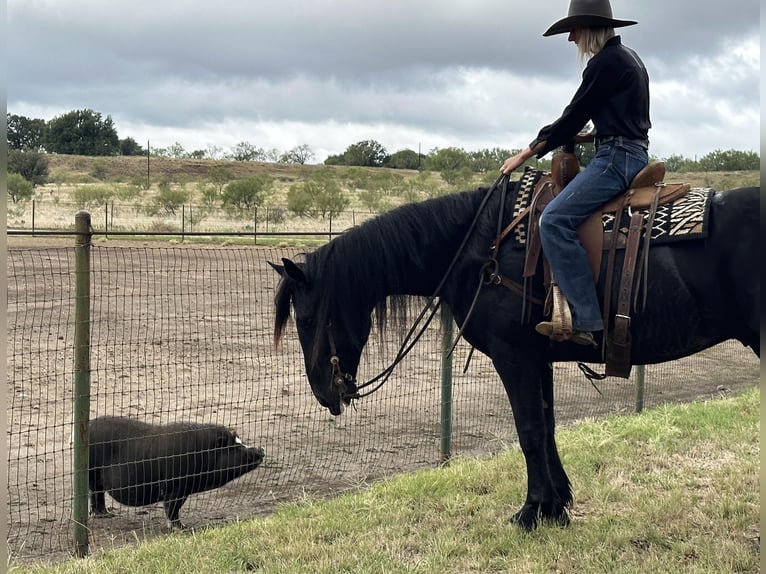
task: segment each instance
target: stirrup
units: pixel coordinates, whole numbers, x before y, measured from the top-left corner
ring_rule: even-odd
[[[557,284],[552,282],[551,287],[553,306],[551,317],[552,332],[549,335],[552,340],[558,342],[566,340],[572,335],[573,329],[571,310],[567,301],[561,292]]]

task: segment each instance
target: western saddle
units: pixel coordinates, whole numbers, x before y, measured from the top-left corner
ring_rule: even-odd
[[[594,281],[598,283],[604,250],[608,251],[603,291],[602,312],[604,323],[602,355],[606,367],[604,376],[594,375],[594,379],[612,375],[628,379],[631,369],[631,353],[630,314],[638,302],[638,293],[643,290],[643,306],[646,302],[649,245],[654,216],[659,205],[672,202],[689,192],[690,185],[683,183],[664,184],[665,166],[661,161],[647,165],[637,174],[626,191],[601,206],[578,228],[578,235],[588,255]],[[539,231],[539,219],[544,207],[581,171],[575,154],[564,151],[554,155],[550,174],[545,174],[536,184],[529,209],[529,227],[524,274],[525,281],[535,275],[542,252]],[[543,256],[543,280],[547,294],[543,311],[551,313],[554,329],[553,340],[562,340],[572,331],[571,316],[568,304],[559,291],[547,262]],[[612,285],[615,280],[615,257],[617,249],[625,249],[615,315],[611,316]],[[603,218],[605,214],[614,214],[614,224],[611,231],[604,231]],[[626,208],[630,221],[626,234],[619,228],[622,215]],[[639,257],[639,248],[643,237],[643,248]],[[634,276],[639,258],[638,277]],[[510,226],[502,233],[503,238],[510,230]],[[640,284],[643,275],[642,288],[633,289]]]

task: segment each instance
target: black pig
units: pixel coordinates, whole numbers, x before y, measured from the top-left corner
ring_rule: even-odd
[[[144,506],[162,501],[170,528],[180,528],[179,511],[189,495],[219,487],[259,466],[264,458],[264,449],[246,447],[235,433],[222,426],[181,422],[164,425],[154,425],[124,417],[100,417],[90,421],[89,442],[89,480],[91,515],[108,516],[104,493],[108,492],[117,502],[130,506]]]

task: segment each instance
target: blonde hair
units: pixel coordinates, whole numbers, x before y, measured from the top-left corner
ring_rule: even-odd
[[[614,28],[610,27],[584,27],[579,30],[579,37],[577,42],[578,54],[578,61],[584,66],[590,58],[600,52],[608,40],[615,36]]]

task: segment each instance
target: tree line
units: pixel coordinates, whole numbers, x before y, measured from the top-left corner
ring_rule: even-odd
[[[111,116],[88,109],[70,111],[48,121],[7,113],[8,179],[9,194],[14,202],[21,196],[31,196],[31,187],[47,182],[48,173],[46,153],[94,156],[149,155],[156,157],[204,159],[226,159],[236,161],[256,161],[276,163],[305,164],[316,158],[312,149],[304,143],[286,151],[265,150],[249,142],[240,142],[227,151],[215,146],[189,152],[178,142],[165,148],[145,149],[131,137],[120,139]],[[520,150],[498,148],[469,151],[457,147],[435,148],[425,154],[408,149],[399,150],[390,154],[379,141],[364,140],[349,145],[343,153],[327,157],[323,163],[328,166],[375,167],[438,172],[448,185],[457,186],[472,179],[475,174],[495,174],[504,160]],[[760,157],[757,152],[732,150],[713,150],[696,160],[678,154],[663,159],[669,172],[760,170]],[[593,144],[577,144],[574,150],[581,164],[585,166],[595,153]],[[550,169],[550,159],[527,161],[530,166],[545,170]]]

